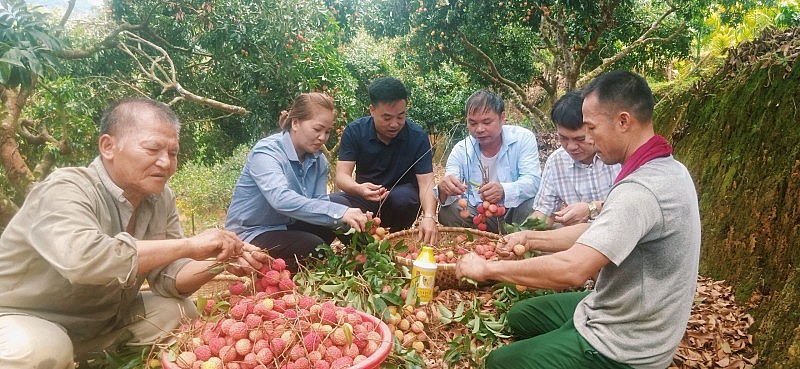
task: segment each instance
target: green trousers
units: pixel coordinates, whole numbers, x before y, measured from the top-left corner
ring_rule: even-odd
[[[573,314],[578,304],[589,292],[569,292],[540,296],[519,302],[512,307],[508,314],[508,322],[517,341],[494,350],[488,357],[486,364],[487,369],[505,369],[514,368],[537,369],[632,369],[628,365],[615,362],[596,351],[577,331],[573,322]]]

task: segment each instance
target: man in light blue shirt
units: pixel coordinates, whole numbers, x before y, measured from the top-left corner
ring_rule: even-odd
[[[479,90],[468,98],[465,109],[469,136],[455,145],[448,158],[445,176],[433,190],[440,203],[439,222],[447,226],[469,227],[496,232],[503,223],[522,223],[532,212],[533,202],[541,181],[538,147],[535,135],[530,130],[517,126],[505,125],[504,103],[500,95],[486,90]],[[489,217],[484,206],[492,204],[503,209]]]
[[[551,119],[556,124],[558,137],[562,146],[549,156],[544,168],[541,185],[536,197],[533,216],[542,219],[546,219],[548,226],[557,223],[563,225],[571,225],[594,220],[599,214],[605,200],[621,168],[620,164],[606,165],[596,153],[596,149],[592,140],[588,140],[581,110],[583,98],[578,91],[571,91],[561,97],[554,105],[551,111]]]

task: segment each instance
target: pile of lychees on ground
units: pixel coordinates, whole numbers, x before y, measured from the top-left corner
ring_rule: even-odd
[[[237,282],[230,285],[231,297],[222,301],[207,300],[202,318],[181,327],[174,343],[168,353],[170,362],[181,369],[332,369],[349,367],[367,359],[381,349],[388,350],[386,345],[392,341],[392,336],[383,337],[376,322],[371,317],[352,308],[339,307],[330,301],[319,301],[313,297],[299,294],[284,261],[275,258],[271,263],[260,270],[252,288],[254,293],[249,295],[245,283]]]

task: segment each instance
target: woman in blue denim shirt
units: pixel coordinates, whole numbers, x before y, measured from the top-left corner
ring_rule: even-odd
[[[299,95],[288,112],[283,112],[279,121],[282,132],[271,135],[259,141],[250,152],[236,185],[226,219],[226,228],[237,233],[243,240],[268,251],[271,256],[283,258],[287,261],[287,267],[293,272],[297,270],[296,258],[301,260],[314,252],[318,245],[332,242],[335,236],[333,229],[346,225],[360,231],[364,229],[368,217],[359,209],[331,202],[327,194],[328,160],[320,150],[327,140],[333,127],[335,112],[333,101],[328,95],[314,92]]]

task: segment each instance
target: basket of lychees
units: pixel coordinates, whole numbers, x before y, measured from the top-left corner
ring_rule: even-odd
[[[271,369],[294,368],[301,369],[378,368],[391,352],[392,334],[386,324],[379,319],[350,307],[338,307],[331,301],[324,301],[299,293],[282,259],[275,259],[261,270],[250,288],[237,281],[230,284],[230,296],[220,301],[209,299],[204,301],[200,318],[183,324],[173,336],[172,343],[161,352],[162,366],[167,369]]]
[[[473,251],[488,260],[497,260],[495,249],[500,239],[499,234],[473,229],[458,227],[438,227],[438,243],[432,246],[434,250],[437,268],[435,283],[440,289],[457,288],[469,288],[469,284],[456,278],[455,271],[456,262],[462,255]],[[418,229],[410,229],[387,234],[386,239],[395,246],[395,263],[411,268],[423,245],[417,238]]]

